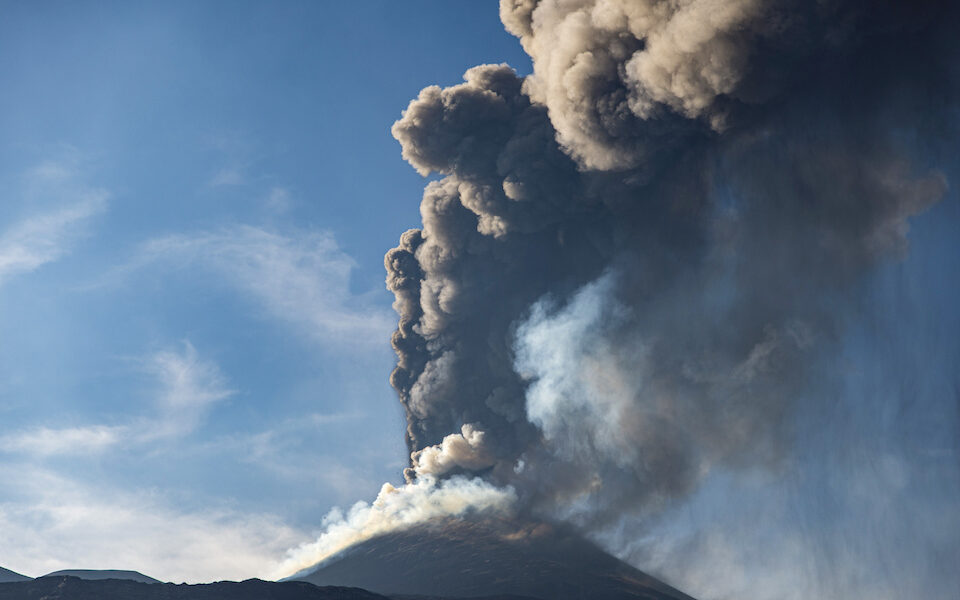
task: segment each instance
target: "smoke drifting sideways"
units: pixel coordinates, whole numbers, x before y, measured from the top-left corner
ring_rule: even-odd
[[[533,60],[533,74],[523,79],[505,64],[469,68],[460,86],[424,88],[392,129],[406,160],[423,175],[439,174],[426,188],[421,205],[423,228],[407,231],[384,259],[400,322],[392,340],[399,361],[390,379],[406,409],[411,460],[405,487],[388,489],[371,505],[359,504],[348,518],[333,514],[326,537],[348,530],[338,541],[296,551],[291,560],[303,567],[369,535],[372,510],[377,532],[432,517],[450,497],[453,514],[490,511],[572,523],[617,554],[667,571],[667,543],[652,551],[649,537],[681,506],[699,503],[700,494],[739,474],[795,472],[803,461],[827,460],[806,451],[809,432],[831,425],[837,447],[873,435],[859,426],[844,429],[834,420],[845,393],[840,357],[852,317],[864,306],[864,290],[881,263],[906,257],[909,221],[944,198],[958,135],[958,11],[948,2],[749,0],[501,0],[500,17]],[[753,597],[788,598],[799,592],[855,598],[859,581],[880,576],[867,564],[862,578],[834,578],[831,590],[773,583]],[[698,553],[705,569],[705,545],[675,543],[671,559]],[[744,593],[733,583],[721,590],[687,589],[708,599]],[[398,493],[412,500],[401,509],[378,509]],[[950,552],[958,543],[945,540],[929,552]],[[957,473],[950,471],[945,486],[960,491]],[[727,561],[749,556],[726,545]]]

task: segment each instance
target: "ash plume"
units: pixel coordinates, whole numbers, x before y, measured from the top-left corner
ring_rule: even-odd
[[[408,486],[477,480],[511,491],[517,513],[572,522],[623,555],[656,518],[691,496],[715,470],[780,469],[796,449],[798,415],[827,414],[839,384],[838,347],[848,317],[857,310],[862,286],[880,262],[905,257],[910,219],[936,204],[947,193],[946,156],[957,135],[957,10],[948,2],[748,0],[501,0],[500,17],[533,60],[533,74],[522,78],[504,64],[469,68],[461,85],[425,88],[392,127],[404,157],[419,173],[440,176],[427,185],[421,204],[423,227],[405,233],[384,259],[400,322],[392,340],[398,364],[390,379],[407,411]]]

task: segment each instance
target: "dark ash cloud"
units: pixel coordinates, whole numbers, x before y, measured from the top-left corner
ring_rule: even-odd
[[[857,305],[860,286],[879,262],[904,256],[910,220],[942,199],[948,182],[937,161],[957,138],[957,10],[947,2],[748,0],[667,2],[651,0],[501,0],[501,19],[533,59],[534,73],[523,79],[505,64],[468,69],[460,86],[425,88],[392,127],[405,159],[422,174],[440,176],[427,185],[421,204],[422,228],[408,231],[384,259],[400,320],[392,341],[399,361],[391,379],[407,412],[408,483],[420,490],[445,479],[448,491],[472,477],[515,494],[515,514],[568,521],[592,532],[624,531],[625,522],[644,523],[688,496],[716,469],[774,468],[793,452],[797,409],[831,401],[840,372],[832,366],[845,321]]]
[[[953,105],[925,100],[923,83],[954,99],[948,54],[937,54],[939,6],[886,5],[744,1],[738,2],[502,2],[500,16],[534,59],[534,75],[524,80],[503,64],[474,67],[459,86],[426,88],[392,128],[406,158],[420,173],[444,176],[427,186],[421,206],[423,228],[407,232],[385,261],[401,322],[393,340],[399,363],[392,380],[407,410],[409,450],[419,454],[467,426],[483,432],[495,462],[484,466],[485,478],[519,488],[534,505],[564,512],[586,501],[583,520],[615,518],[689,491],[713,464],[774,461],[788,443],[791,408],[809,389],[812,370],[828,352],[852,288],[877,261],[905,251],[908,220],[941,198],[946,179],[918,156],[924,125]]]

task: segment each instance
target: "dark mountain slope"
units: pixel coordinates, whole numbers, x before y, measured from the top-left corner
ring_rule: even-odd
[[[45,577],[30,581],[13,583],[0,583],[0,600],[389,600],[384,597],[364,590],[340,587],[321,588],[305,582],[267,582],[255,579],[242,582],[223,582],[194,585],[161,583],[151,584],[127,580],[85,580],[74,577]]]
[[[20,574],[10,570],[0,567],[0,583],[14,582],[23,581],[27,581],[31,580],[31,578]]]
[[[399,594],[401,595],[391,595],[389,600],[542,600],[528,596],[508,595],[482,596],[478,597],[468,597],[444,598],[437,596],[409,595]]]
[[[515,523],[496,521],[477,522],[449,520],[380,536],[356,545],[323,563],[315,571],[297,578],[320,585],[340,585],[355,586],[385,594],[451,597],[470,597],[516,595],[549,600],[693,600],[686,595],[626,564],[571,531],[544,524],[519,526]]]

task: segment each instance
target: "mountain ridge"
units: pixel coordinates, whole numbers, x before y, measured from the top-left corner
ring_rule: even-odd
[[[386,597],[361,589],[333,586],[321,587],[305,582],[270,582],[254,579],[237,582],[220,582],[201,584],[148,583],[121,579],[83,579],[72,576],[46,576],[32,580],[17,582],[0,583],[0,600],[391,600]]]
[[[30,581],[32,578],[21,574],[11,570],[0,567],[0,583],[5,583],[25,581]]]
[[[150,584],[161,583],[161,581],[137,571],[130,570],[94,569],[65,569],[49,573],[40,577],[75,577],[85,580],[104,580],[108,579],[127,580]]]

